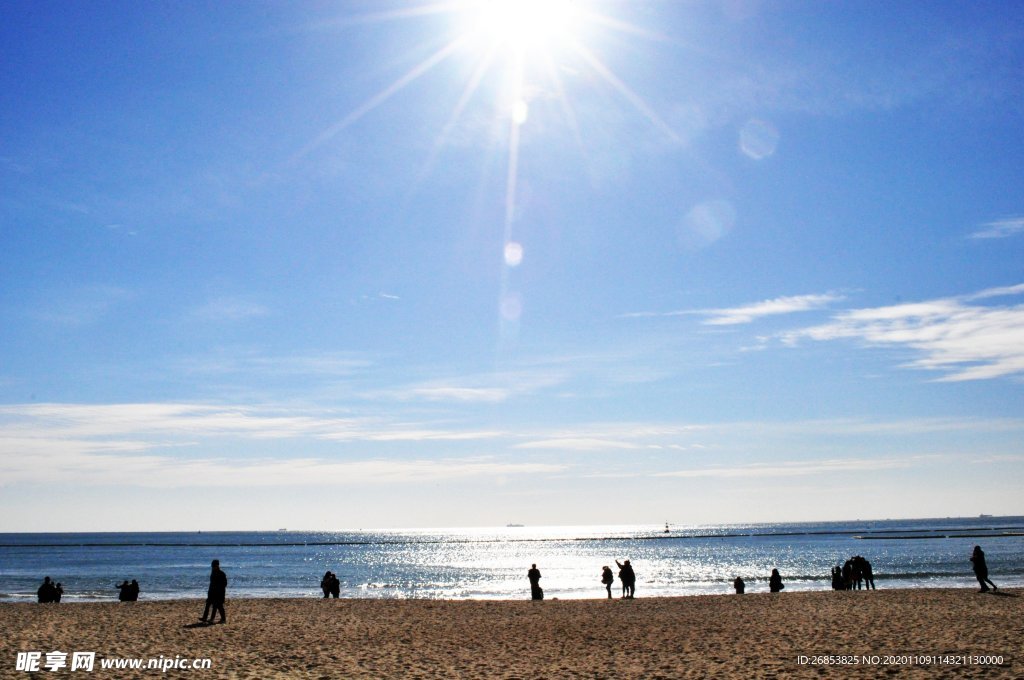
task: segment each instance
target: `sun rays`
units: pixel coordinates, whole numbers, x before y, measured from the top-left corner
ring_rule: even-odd
[[[311,154],[388,102],[401,99],[400,94],[415,82],[431,77],[449,77],[454,70],[439,69],[443,65],[469,65],[445,123],[438,131],[421,177],[429,172],[473,105],[484,105],[498,127],[505,127],[502,142],[505,160],[502,206],[500,265],[502,270],[498,317],[503,336],[517,326],[522,309],[522,298],[512,290],[512,272],[528,256],[516,233],[521,149],[524,130],[531,127],[534,101],[542,98],[557,103],[556,107],[542,107],[545,115],[559,117],[558,121],[544,121],[544,143],[563,145],[566,140],[577,148],[581,158],[587,158],[587,135],[571,98],[581,90],[568,86],[566,78],[603,85],[618,102],[668,143],[678,143],[680,139],[668,122],[602,58],[602,39],[612,34],[631,41],[659,41],[665,37],[629,23],[625,18],[595,11],[588,2],[573,0],[464,0],[418,5],[338,19],[338,26],[430,21],[433,50],[321,132],[294,157],[293,161]]]

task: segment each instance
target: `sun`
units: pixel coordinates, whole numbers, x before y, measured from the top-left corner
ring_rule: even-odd
[[[481,40],[494,47],[504,47],[519,51],[548,50],[568,41],[581,18],[581,13],[577,2],[570,0],[474,0],[467,4],[467,15],[471,23],[470,31]]]

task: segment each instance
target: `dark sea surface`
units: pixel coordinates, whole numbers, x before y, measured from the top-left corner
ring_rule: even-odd
[[[630,558],[637,574],[637,597],[732,592],[732,579],[742,575],[750,592],[767,591],[767,577],[777,567],[789,591],[830,589],[830,568],[857,554],[872,562],[877,588],[977,587],[969,560],[974,544],[984,548],[992,580],[999,586],[1024,587],[1024,517],[965,518],[741,525],[673,526],[668,534],[663,526],[520,527],[326,532],[276,531],[176,533],[92,533],[0,534],[0,601],[32,601],[44,575],[62,583],[66,601],[117,600],[117,584],[126,579],[140,581],[143,600],[205,597],[211,559],[219,559],[229,578],[229,597],[321,597],[320,578],[331,569],[341,580],[341,597],[380,598],[521,599],[530,597],[526,572],[534,562],[544,575],[541,582],[548,598],[602,598],[601,567]]]

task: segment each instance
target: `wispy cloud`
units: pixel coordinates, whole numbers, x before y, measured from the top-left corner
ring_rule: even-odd
[[[95,323],[114,311],[116,307],[132,299],[135,294],[123,288],[103,285],[91,285],[78,288],[72,291],[56,292],[43,301],[30,313],[31,317],[44,322],[61,326],[76,327]]]
[[[997,298],[1024,295],[1024,283],[1012,286],[987,289],[973,294],[921,302],[847,311],[836,315],[830,323],[782,334],[782,340],[791,345],[803,339],[826,341],[849,339],[859,340],[871,346],[901,346],[917,351],[921,356],[908,365],[915,368],[947,371],[940,381],[960,381],[988,379],[1024,373],[1024,304],[983,306],[970,303]]]
[[[622,450],[638,449],[643,447],[639,444],[632,442],[591,437],[559,437],[532,441],[518,444],[513,448],[524,449],[544,449],[566,451]]]
[[[239,322],[267,315],[269,312],[268,308],[260,304],[241,298],[229,296],[219,296],[211,299],[204,304],[192,310],[191,316],[202,321],[219,322]]]
[[[970,234],[969,238],[976,239],[998,239],[1010,237],[1024,232],[1024,217],[1013,217],[982,224],[980,229]]]
[[[789,314],[826,308],[832,303],[844,300],[845,296],[832,293],[792,296],[784,296],[740,306],[728,308],[696,309],[665,312],[638,312],[623,314],[621,318],[638,318],[682,316],[703,316],[708,317],[701,323],[714,326],[735,325],[751,323],[763,317]]]
[[[475,403],[496,403],[505,401],[515,396],[525,395],[562,384],[567,378],[566,371],[555,368],[547,369],[534,368],[528,370],[500,372],[426,381],[386,390],[381,390],[363,394],[369,399],[391,399],[399,401],[421,401]]]
[[[166,487],[203,485],[234,486],[305,485],[401,482],[564,471],[565,465],[503,460],[483,456],[395,459],[372,449],[353,454],[347,449],[330,447],[331,443],[362,442],[368,446],[404,441],[466,441],[500,437],[500,432],[460,430],[334,416],[329,413],[300,413],[195,404],[137,404],[94,405],[64,404],[7,405],[0,408],[0,478],[7,482],[66,482]],[[293,451],[318,443],[321,450],[333,451],[331,456],[296,455]],[[240,444],[247,454],[226,456],[223,450],[237,450]]]
[[[705,468],[658,473],[653,476],[660,477],[701,478],[757,478],[790,477],[862,471],[870,472],[910,467],[919,462],[924,457],[912,457],[905,459],[841,459],[795,462],[789,461],[722,467]]]
[[[835,302],[843,300],[844,296],[831,293],[779,297],[747,305],[730,308],[705,310],[701,312],[710,316],[703,322],[707,325],[733,325],[750,323],[762,317],[787,314],[822,309]]]

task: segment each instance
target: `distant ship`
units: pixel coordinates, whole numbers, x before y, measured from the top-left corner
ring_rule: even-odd
[[[994,516],[990,514],[980,514],[979,517],[980,518],[984,519],[987,518],[991,518]]]
[[[514,523],[509,523],[505,525],[508,528],[521,528],[525,526],[526,525]]]

